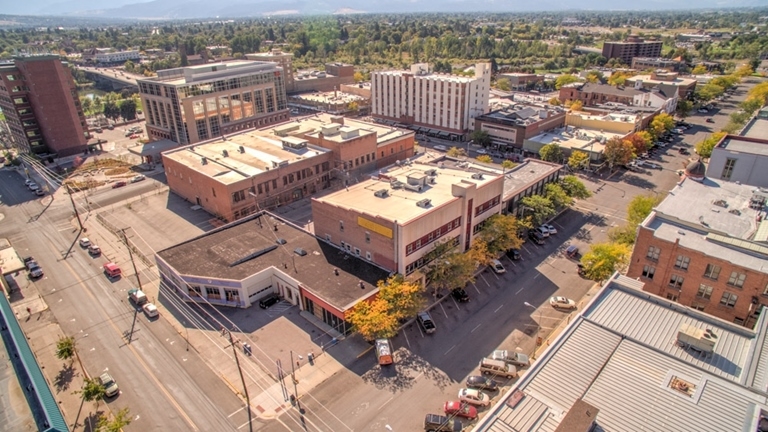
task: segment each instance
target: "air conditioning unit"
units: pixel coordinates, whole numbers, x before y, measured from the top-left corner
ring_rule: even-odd
[[[202,165],[206,165],[207,163],[207,159],[206,157],[202,157],[201,159],[201,163]]]
[[[437,173],[436,169],[427,169],[429,170],[425,170],[424,173],[429,176],[436,176],[437,174]]]
[[[472,179],[481,180],[483,179],[483,174],[481,173],[473,173],[471,176]]]
[[[680,326],[677,337],[679,342],[690,347],[691,348],[706,354],[713,353],[718,337],[711,329],[700,329],[688,324],[684,323]]]
[[[379,190],[374,192],[375,197],[384,198],[388,197],[389,193],[389,190],[387,189],[381,189]]]
[[[403,183],[403,187],[406,189],[417,192],[421,192],[422,188],[422,185],[412,185],[407,183]]]
[[[427,208],[430,207],[431,203],[431,200],[429,199],[423,199],[417,202],[416,201],[416,205],[423,208]]]
[[[245,153],[244,145],[243,147],[242,145],[238,147],[240,153]]]
[[[228,151],[226,150],[222,150],[222,154],[224,157],[228,157]]]

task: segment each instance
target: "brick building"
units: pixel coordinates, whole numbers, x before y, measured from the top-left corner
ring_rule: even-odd
[[[679,72],[686,67],[685,62],[679,59],[674,59],[647,57],[633,57],[631,65],[631,69],[642,70],[652,69],[657,70],[662,69],[671,72]]]
[[[513,148],[521,149],[525,140],[542,133],[565,125],[565,110],[556,107],[521,104],[516,104],[479,116],[475,118],[475,130],[482,130],[487,132],[494,146],[504,151],[509,151]]]
[[[591,83],[575,83],[563,86],[559,92],[559,99],[563,102],[580,100],[585,108],[603,105],[622,105],[626,107],[639,107],[660,109],[667,113],[674,113],[678,100],[677,87],[665,88],[661,86],[646,86],[638,81],[634,86],[613,86],[605,84]]]
[[[57,55],[15,57],[12,62],[0,63],[0,107],[6,119],[12,140],[12,145],[23,153],[46,154],[52,153],[61,157],[81,153],[87,149],[87,123],[78,97],[75,83],[67,64],[62,62]]]
[[[635,88],[642,88],[649,90],[656,88],[660,90],[670,97],[676,93],[680,99],[690,99],[693,97],[697,83],[697,79],[687,78],[681,78],[678,73],[661,69],[653,72],[649,75],[636,75],[626,79],[626,84]]]
[[[691,164],[686,170],[687,175],[652,212],[639,227],[627,275],[644,283],[644,290],[731,322],[746,326],[753,326],[757,316],[768,302],[768,276],[766,272],[768,259],[768,247],[754,240],[758,218],[765,217],[767,192],[748,186],[703,177],[704,169],[700,162]]]
[[[328,195],[311,200],[316,235],[335,245],[389,270],[403,274],[409,274],[428,264],[428,253],[439,242],[450,241],[463,251],[469,249],[484,220],[500,211],[504,182],[503,176],[475,170],[428,164],[416,161],[398,164],[380,172],[377,176]]]
[[[617,58],[627,65],[631,65],[633,57],[648,57],[657,58],[661,56],[662,45],[662,41],[646,41],[636,35],[630,35],[624,42],[604,42],[601,55],[607,59]]]

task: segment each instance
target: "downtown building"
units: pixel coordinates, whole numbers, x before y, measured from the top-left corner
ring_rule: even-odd
[[[663,41],[646,41],[636,35],[630,35],[625,41],[619,42],[604,42],[602,50],[602,56],[608,59],[616,58],[621,60],[625,65],[631,65],[634,57],[655,58],[661,57],[661,53]]]
[[[79,99],[75,83],[67,64],[54,55],[40,55],[42,56],[15,57],[12,62],[0,63],[0,109],[5,117],[12,141],[12,145],[22,153],[51,154],[62,157],[84,152],[87,148],[87,123]]]
[[[475,118],[488,112],[491,74],[491,66],[488,62],[475,64],[473,77],[467,77],[429,72],[429,64],[421,63],[412,65],[409,71],[374,71],[371,76],[372,86],[371,114],[376,120],[398,125],[415,126],[419,132],[436,135],[446,139],[463,140],[468,132],[475,130]]]
[[[283,122],[289,119],[285,86],[285,71],[274,62],[234,61],[223,63],[209,64],[158,71],[157,77],[137,79],[140,95],[145,112],[147,133],[151,141],[167,139],[182,145],[192,144],[245,130],[262,127]]]

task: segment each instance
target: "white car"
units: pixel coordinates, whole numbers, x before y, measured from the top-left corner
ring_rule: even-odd
[[[703,109],[698,109],[698,112],[701,113],[708,113],[708,111],[709,110],[705,109],[701,108]]]
[[[446,146],[440,145],[435,145],[434,144],[433,149],[442,151],[446,151],[448,150]]]
[[[662,169],[662,166],[653,162],[644,161],[644,165],[649,168],[654,169]]]
[[[468,403],[473,405],[486,406],[490,405],[490,397],[486,394],[478,390],[474,389],[463,388],[459,390],[458,396],[460,401]]]
[[[495,259],[491,261],[490,266],[493,270],[494,272],[498,274],[502,274],[506,272],[506,270],[503,266],[501,262]]]
[[[482,148],[477,150],[476,149],[476,153],[483,155],[487,154],[488,153],[488,151]]]
[[[148,302],[142,306],[142,308],[147,317],[150,318],[156,317],[160,314],[156,306],[152,303]]]
[[[29,187],[30,186],[35,184],[36,183],[32,180],[31,179],[27,179],[26,181],[25,179],[25,185]]]
[[[34,192],[40,189],[38,185],[33,183],[27,187],[32,191]]]
[[[577,308],[576,304],[573,300],[560,296],[555,296],[550,298],[550,305],[557,309],[563,309],[574,310]]]
[[[146,177],[145,176],[141,174],[138,174],[131,179],[131,183],[134,183],[145,180]]]
[[[557,234],[558,232],[556,228],[556,227],[551,224],[542,224],[541,227],[542,229],[546,229],[549,234],[552,235]]]
[[[86,237],[84,237],[79,240],[79,242],[80,246],[84,248],[88,248],[91,244],[90,240]]]

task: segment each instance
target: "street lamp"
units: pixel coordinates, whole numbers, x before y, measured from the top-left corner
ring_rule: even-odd
[[[536,352],[536,348],[538,345],[538,338],[540,337],[540,333],[542,329],[542,325],[541,322],[542,318],[543,310],[539,309],[539,319],[537,323],[537,335],[536,346],[533,351],[531,358],[535,361]],[[524,302],[524,306],[532,308],[534,311],[538,309],[533,305],[527,302]]]

